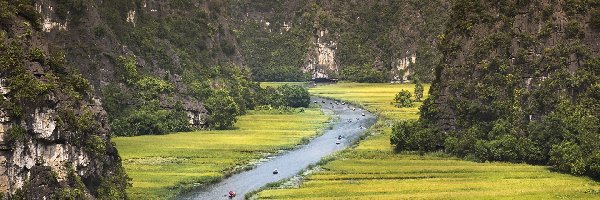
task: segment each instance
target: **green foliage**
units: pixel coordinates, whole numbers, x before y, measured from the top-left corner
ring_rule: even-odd
[[[585,169],[586,165],[585,160],[582,149],[575,143],[566,141],[562,143],[553,146],[550,154],[550,159],[549,163],[556,167],[558,170],[568,172],[574,174],[580,175],[585,173]]]
[[[18,15],[23,17],[29,21],[31,23],[32,27],[36,29],[36,30],[40,30],[41,26],[41,13],[38,12],[35,8],[33,2],[25,0],[19,0],[15,2],[12,3],[15,3],[17,8],[17,13]]]
[[[308,107],[310,103],[310,95],[308,91],[305,87],[297,85],[284,85],[277,88],[277,89],[281,94],[283,98],[284,101],[286,102],[286,106],[297,108],[298,107]]]
[[[61,20],[65,21],[68,20],[72,23],[78,23],[84,16],[86,9],[86,3],[82,0],[56,0],[54,8],[56,16]]]
[[[84,143],[85,146],[88,151],[92,153],[92,155],[98,156],[102,156],[105,155],[106,151],[106,145],[104,140],[100,137],[96,135],[93,135],[86,139],[86,140]]]
[[[212,89],[209,82],[207,81],[202,82],[198,81],[192,81],[187,87],[189,95],[190,95],[201,101],[206,100],[212,93]]]
[[[116,200],[119,199],[128,199],[127,196],[126,189],[132,186],[130,182],[131,180],[126,174],[124,169],[119,161],[114,168],[115,169],[114,173],[109,174],[101,177],[99,186],[96,189],[98,199]],[[107,167],[113,167],[111,166],[104,166]]]
[[[415,100],[416,102],[420,102],[423,97],[424,88],[422,84],[419,82],[418,81],[415,85],[414,93],[415,95]]]
[[[151,99],[155,98],[160,94],[166,93],[170,92],[173,88],[172,84],[169,83],[165,81],[154,77],[148,76],[144,76],[135,83],[135,87],[139,92],[140,96],[145,99]]]
[[[395,102],[396,107],[403,108],[408,108],[413,106],[413,101],[412,103],[411,96],[412,96],[410,92],[406,90],[402,90],[398,93],[397,93],[394,99],[394,104]]]
[[[148,105],[143,105],[131,110],[120,117],[111,120],[111,126],[114,134],[120,136],[133,136],[140,135],[163,134],[170,132],[183,131],[189,131],[190,129],[188,122],[188,117],[181,107],[173,109],[166,109],[160,108],[155,104],[146,104]]]
[[[482,140],[477,140],[474,147],[475,151],[474,154],[475,158],[482,160],[492,160],[501,161],[518,162],[525,161],[531,163],[539,162],[541,159],[541,153],[534,143],[530,140],[526,138],[518,138],[512,135],[502,135],[493,140],[488,141]]]
[[[46,81],[41,81],[37,79],[30,73],[28,73],[24,65],[25,57],[24,58],[25,51],[17,42],[13,42],[6,46],[0,46],[0,71],[7,76],[6,81],[11,89],[10,93],[8,95],[13,98],[12,102],[34,101],[56,87],[52,80]]]
[[[276,87],[267,86],[258,90],[257,101],[257,105],[279,108],[287,107],[294,108],[303,107],[307,108],[310,103],[310,94],[305,86],[297,85],[293,85],[286,84]]]
[[[9,141],[24,141],[26,138],[27,134],[27,130],[21,126],[19,125],[12,125],[6,132],[7,136]]]
[[[117,84],[111,83],[103,88],[102,93],[102,98],[103,96],[102,103],[103,107],[108,114],[109,120],[115,119],[123,116],[128,113],[128,108],[129,102],[134,100],[132,94],[128,92],[121,90]]]
[[[591,28],[596,29],[594,30],[599,30],[600,28],[600,8],[594,8],[589,12],[590,18],[590,24]]]
[[[390,143],[395,146],[395,151],[419,151],[423,152],[432,151],[436,150],[436,146],[443,145],[445,138],[444,134],[440,131],[434,128],[427,128],[418,122],[414,121],[401,121],[392,127],[392,134],[390,138]]]
[[[252,79],[258,81],[303,81],[307,80],[307,76],[301,71],[300,67],[303,63],[305,54],[308,49],[308,44],[310,35],[308,31],[300,28],[292,29],[286,32],[273,31],[271,32],[262,24],[252,20],[246,20],[239,28],[236,33],[236,36],[241,45],[243,54],[244,54],[249,66],[252,70]],[[279,22],[272,22],[274,27],[280,26]]]
[[[565,28],[565,33],[568,38],[583,38],[585,33],[584,32],[583,28],[579,22],[577,21],[572,21],[568,23],[567,24]]]
[[[85,189],[85,185],[75,170],[71,162],[64,162],[64,167],[67,171],[66,183],[68,184],[68,188],[64,188],[59,191],[58,196],[59,199],[81,199],[85,198],[85,194],[84,193]]]
[[[343,80],[354,82],[367,83],[379,83],[386,82],[386,76],[385,72],[378,70],[373,67],[369,65],[364,65],[362,66],[348,66],[342,69],[342,71],[341,75]]]
[[[285,1],[257,2],[237,1],[232,3],[232,12],[239,28],[235,32],[252,70],[255,80],[288,81],[302,76],[298,66],[303,66],[307,52],[318,35],[320,43],[331,44],[335,43],[335,56],[342,73],[341,77],[335,72],[329,72],[330,78],[341,78],[345,80],[365,82],[385,82],[390,76],[384,72],[390,71],[394,62],[407,56],[405,52],[409,49],[417,49],[418,64],[411,68],[415,75],[425,81],[432,80],[432,68],[438,61],[438,52],[433,44],[436,36],[441,33],[449,8],[447,1],[431,0],[411,0],[407,1],[335,1],[335,3],[323,2],[298,2],[290,3]],[[359,68],[366,73],[353,76],[353,68]],[[264,13],[260,19],[245,13]],[[377,64],[378,70],[365,70]],[[319,31],[327,30],[328,34],[320,35]],[[418,15],[428,17],[414,18]],[[266,26],[265,21],[271,23]],[[347,74],[343,73],[347,68]]]
[[[593,157],[600,147],[599,124],[599,98],[596,86],[598,82],[598,59],[590,45],[590,35],[587,21],[598,4],[596,1],[570,0],[550,5],[542,5],[538,2],[528,1],[473,1],[462,0],[455,1],[444,33],[440,35],[439,48],[443,56],[441,65],[436,68],[436,78],[430,91],[430,98],[423,103],[420,122],[428,126],[442,127],[449,134],[444,143],[447,151],[461,157],[481,161],[498,161],[521,162],[554,166],[558,171],[595,177]],[[533,20],[540,28],[537,32],[514,28],[524,19]],[[564,22],[553,17],[560,10],[565,11],[570,19]],[[536,57],[527,56],[533,47],[543,47],[543,51]],[[583,61],[576,68],[570,61],[574,56]],[[547,42],[551,37],[558,45],[548,46]],[[590,18],[589,25],[593,28],[594,19]]]
[[[208,120],[209,124],[214,127],[218,129],[224,129],[231,128],[236,121],[237,121],[237,117],[240,113],[238,104],[234,100],[231,96],[229,96],[228,92],[224,90],[217,90],[206,100],[205,105],[206,108],[210,114]]]

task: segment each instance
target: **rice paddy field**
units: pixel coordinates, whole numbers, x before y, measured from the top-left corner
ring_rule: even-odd
[[[423,103],[419,102],[414,102],[412,108],[396,108],[393,102],[395,95],[401,90],[405,90],[410,91],[414,99],[414,84],[393,84],[379,83],[375,84],[369,83],[340,83],[336,84],[332,84],[315,87],[310,89],[311,94],[318,96],[337,99],[349,102],[364,107],[370,111],[379,114],[379,116],[389,119],[402,120],[418,118],[418,107]],[[424,83],[424,95],[423,99],[427,98],[430,85]]]
[[[127,173],[132,180],[133,187],[127,190],[130,199],[168,199],[188,189],[217,181],[255,160],[265,157],[268,153],[275,153],[282,149],[292,148],[320,132],[331,118],[316,108],[311,108],[301,112],[279,113],[279,111],[251,111],[247,114],[239,117],[234,130],[220,130],[179,133],[130,137],[118,137],[111,139],[115,142]]]
[[[302,184],[296,187],[274,188],[261,191],[254,197],[261,199],[403,199],[600,199],[600,183],[591,179],[552,172],[547,167],[496,162],[490,163],[480,163],[462,160],[440,153],[424,154],[394,153],[389,142],[390,130],[388,120],[418,119],[417,108],[399,109],[389,104],[400,89],[405,89],[413,92],[414,86],[409,84],[373,84],[339,83],[310,89],[312,94],[358,103],[370,110],[380,112],[380,120],[371,130],[371,136],[364,140],[356,148],[346,150],[337,155],[333,160],[322,166],[321,170],[307,176]]]
[[[308,82],[261,82],[260,85],[263,88],[265,88],[269,86],[272,87],[278,87],[284,85],[298,85],[303,86],[308,85]]]

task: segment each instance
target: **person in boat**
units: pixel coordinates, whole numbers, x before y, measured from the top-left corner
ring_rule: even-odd
[[[229,191],[228,194],[229,197],[231,198],[236,196],[236,193],[233,191]]]

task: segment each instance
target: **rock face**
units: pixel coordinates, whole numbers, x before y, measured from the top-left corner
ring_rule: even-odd
[[[302,68],[303,72],[311,75],[311,80],[337,80],[339,77],[339,66],[337,63],[335,55],[336,45],[337,45],[335,41],[328,41],[324,39],[329,32],[325,29],[326,30],[318,30],[314,36],[311,49],[307,52],[306,59]]]
[[[410,80],[408,78],[411,73],[410,69],[410,65],[414,65],[417,61],[416,60],[417,57],[416,54],[412,54],[410,57],[406,57],[398,60],[392,64],[393,67],[391,73],[392,76],[391,81],[393,83],[402,83],[407,82]]]
[[[125,189],[128,181],[121,165],[121,161],[117,151],[111,142],[106,115],[99,100],[94,97],[89,84],[81,75],[66,65],[64,58],[57,52],[50,52],[51,46],[45,41],[43,34],[47,31],[61,28],[46,25],[50,19],[39,16],[40,7],[28,2],[20,2],[0,8],[6,15],[1,19],[4,23],[0,30],[0,199],[126,199]]]
[[[237,43],[228,26],[227,14],[224,10],[225,5],[214,1],[177,3],[163,0],[152,0],[120,1],[115,0],[95,1],[87,0],[72,2],[49,0],[36,0],[34,6],[43,19],[42,29],[45,33],[43,37],[50,45],[63,48],[70,66],[78,69],[94,88],[94,94],[104,101],[103,90],[113,83],[120,91],[134,92],[135,88],[129,84],[114,84],[123,83],[123,71],[118,60],[120,56],[135,58],[135,64],[140,74],[155,77],[175,86],[170,92],[161,95],[173,99],[181,100],[192,126],[199,127],[204,126],[201,119],[205,119],[207,112],[203,107],[202,102],[207,96],[191,95],[188,88],[195,81],[205,77],[191,77],[213,73],[206,69],[213,67],[229,67],[223,63],[231,63],[234,67],[243,68],[245,64],[242,56],[237,49]],[[135,105],[137,101],[131,101],[131,105]]]

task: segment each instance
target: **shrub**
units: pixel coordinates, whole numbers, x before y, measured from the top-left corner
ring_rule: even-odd
[[[598,179],[600,179],[600,151],[597,151],[593,153],[589,159],[588,165],[589,167],[589,173],[591,177]]]
[[[597,8],[590,11],[590,24],[591,28],[596,29],[596,30],[600,29],[600,8]]]
[[[419,82],[418,81],[415,85],[414,93],[415,95],[415,101],[420,102],[423,97],[424,88],[422,84]]]
[[[85,147],[88,151],[92,153],[92,155],[99,156],[105,155],[106,149],[106,145],[104,140],[100,137],[96,135],[91,135],[85,142]]]
[[[26,139],[26,135],[27,133],[26,129],[19,125],[12,125],[7,131],[8,140],[11,141],[22,141]]]
[[[550,155],[550,159],[549,163],[558,170],[561,171],[579,175],[584,174],[586,165],[583,153],[580,147],[575,143],[568,141],[553,146]]]
[[[405,90],[401,90],[395,97],[394,99],[396,106],[401,108],[412,107],[411,93],[409,91]]]
[[[392,134],[390,138],[390,143],[395,146],[395,151],[433,151],[437,149],[437,147],[442,146],[445,139],[445,136],[439,130],[432,128],[425,127],[418,122],[412,121],[402,121],[393,126],[392,130]]]

